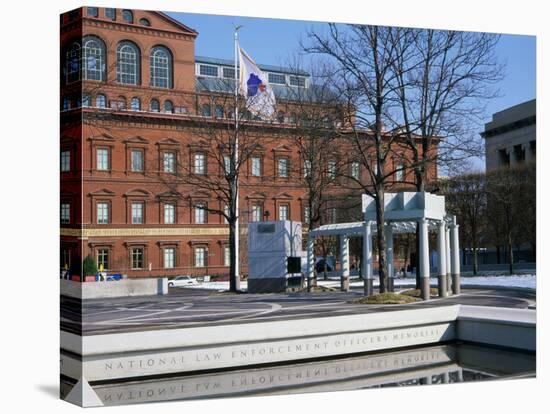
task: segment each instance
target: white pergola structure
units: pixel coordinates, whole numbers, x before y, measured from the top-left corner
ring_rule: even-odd
[[[401,233],[416,233],[416,226],[419,225],[419,269],[422,298],[426,301],[430,296],[430,289],[429,231],[437,231],[438,269],[438,293],[442,298],[449,294],[452,279],[452,294],[460,294],[460,265],[458,225],[455,216],[446,215],[444,197],[424,192],[386,193],[384,198],[385,210],[385,222],[386,250],[388,266],[388,288],[393,291],[393,279],[395,275],[393,263],[393,235]],[[374,277],[373,270],[372,237],[377,232],[375,200],[367,195],[362,196],[362,211],[364,215],[364,221],[360,222],[331,224],[322,226],[309,232],[307,248],[307,263],[308,281],[314,277],[315,265],[314,246],[316,237],[325,236],[338,236],[340,240],[341,288],[346,291],[349,289],[349,237],[363,237],[362,272],[364,283],[364,292],[366,296],[373,294],[373,285]]]

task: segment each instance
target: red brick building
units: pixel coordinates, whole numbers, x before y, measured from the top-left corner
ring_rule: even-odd
[[[111,273],[122,273],[134,277],[188,274],[220,274],[228,272],[228,228],[222,216],[208,210],[223,207],[211,192],[183,185],[176,196],[167,183],[181,166],[188,165],[203,174],[221,174],[219,163],[204,156],[205,138],[196,132],[198,124],[226,125],[231,123],[231,109],[220,102],[231,93],[218,85],[234,77],[233,62],[195,56],[194,43],[199,33],[162,13],[146,11],[88,7],[61,14],[61,267],[71,266],[76,275],[82,259],[89,255]],[[285,99],[285,90],[310,87],[308,73],[259,65],[268,75],[277,95],[279,108],[278,122],[256,127],[256,135],[263,143],[255,155],[250,158],[241,176],[240,205],[243,230],[248,220],[281,219],[307,221],[306,196],[299,156],[287,132],[293,116],[291,99]],[[435,166],[431,166],[429,176],[436,177]],[[404,182],[411,173],[406,172],[400,177]]]

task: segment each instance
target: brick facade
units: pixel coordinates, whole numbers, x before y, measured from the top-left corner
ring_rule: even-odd
[[[61,159],[66,161],[61,172],[61,205],[69,208],[68,218],[65,210],[61,226],[61,266],[70,265],[89,255],[99,262],[104,261],[109,273],[127,273],[130,277],[219,274],[229,273],[226,258],[229,230],[222,216],[205,210],[203,223],[197,223],[196,204],[201,203],[216,209],[222,208],[219,200],[210,192],[181,184],[176,196],[168,184],[170,173],[165,172],[165,159],[172,159],[175,167],[192,164],[206,142],[200,131],[203,124],[227,125],[232,120],[203,116],[201,109],[205,102],[216,103],[216,96],[197,91],[194,44],[198,33],[160,12],[115,9],[115,19],[108,17],[104,8],[83,8],[62,15],[61,32]],[[251,120],[253,134],[262,144],[256,155],[261,159],[261,177],[253,176],[250,160],[241,173],[240,202],[242,230],[255,213],[263,219],[279,219],[280,212],[288,211],[288,219],[303,221],[307,193],[303,183],[299,157],[286,125],[262,125]],[[85,39],[93,39],[105,55],[94,62],[90,72],[101,79],[90,80],[81,74],[77,80],[70,62],[71,50],[75,42],[81,45]],[[140,52],[137,85],[123,84],[117,80],[117,47],[129,42]],[[170,53],[171,82],[166,87],[151,87],[151,54],[159,46]],[[206,158],[205,174],[221,174],[219,163]],[[288,160],[289,177],[280,177],[277,170],[280,157]],[[350,195],[335,185],[334,195]],[[402,181],[412,180],[412,173],[406,171]],[[436,177],[435,166],[431,166],[428,176]],[[150,106],[153,100],[158,100],[159,110]],[[132,23],[122,19],[132,13]],[[244,252],[240,262],[247,264]],[[231,108],[223,105],[226,115]]]

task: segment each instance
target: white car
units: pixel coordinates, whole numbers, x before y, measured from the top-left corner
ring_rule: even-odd
[[[190,285],[194,285],[198,283],[195,279],[190,276],[186,275],[181,275],[183,276],[178,276],[168,280],[168,287],[182,287]]]

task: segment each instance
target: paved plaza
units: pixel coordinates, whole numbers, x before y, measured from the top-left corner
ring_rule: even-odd
[[[436,298],[426,302],[419,302],[407,305],[359,305],[348,302],[362,295],[362,289],[353,289],[349,292],[298,293],[292,294],[235,294],[180,288],[172,288],[167,296],[155,296],[109,299],[97,299],[81,301],[65,297],[61,298],[61,328],[66,331],[84,335],[204,326],[276,321],[378,312],[388,312],[419,307],[447,306],[457,304],[515,308],[526,308],[535,306],[536,293],[527,291],[492,288],[484,289],[464,289],[462,294],[442,299]]]

